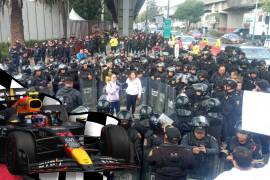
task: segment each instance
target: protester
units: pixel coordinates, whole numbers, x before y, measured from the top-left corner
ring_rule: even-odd
[[[107,83],[106,87],[107,99],[111,104],[111,114],[114,114],[114,111],[117,115],[120,110],[120,101],[119,92],[120,88],[117,84],[117,78],[116,74],[112,74],[111,76],[111,80]]]
[[[134,71],[131,71],[129,74],[128,79],[126,81],[127,87],[126,91],[127,97],[127,110],[130,111],[130,108],[132,113],[134,116],[136,105],[136,101],[141,99],[142,87],[140,79],[139,79]]]
[[[215,180],[226,180],[230,179],[245,180],[255,180],[260,179],[261,174],[259,177],[255,169],[252,168],[252,154],[250,150],[244,147],[236,147],[233,152],[232,155],[232,159],[234,168],[229,171],[226,171],[219,175]]]

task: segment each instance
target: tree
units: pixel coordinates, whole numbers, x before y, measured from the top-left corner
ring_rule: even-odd
[[[22,42],[24,42],[24,31],[22,14],[23,0],[1,0],[0,3],[0,11],[4,12],[4,7],[7,5],[10,9],[10,27],[11,39],[11,43],[13,44],[18,40]]]
[[[10,27],[11,39],[11,43],[13,44],[18,40],[22,42],[25,42],[24,35],[23,16],[22,13],[23,4],[23,0],[0,0],[0,11],[4,12],[4,7],[7,6],[10,10],[11,11],[10,16]],[[51,6],[51,7],[56,4],[58,4],[59,9],[62,16],[64,33],[65,37],[67,34],[67,12],[65,4],[66,0],[35,0],[49,5]]]
[[[263,7],[264,12],[265,12],[269,13],[270,11],[270,0],[264,0],[264,3],[262,9]]]
[[[203,15],[204,11],[204,5],[202,1],[196,0],[186,0],[186,1],[178,6],[176,11],[174,15],[174,18],[181,20],[185,20],[187,23],[187,30],[189,30],[191,23],[196,23],[200,21],[200,17]]]
[[[70,5],[79,15],[85,19],[90,20],[96,20],[100,19],[100,17],[102,10],[102,6],[101,1],[93,0],[72,0],[71,2],[70,0]]]
[[[136,22],[142,22],[146,21],[146,18],[149,22],[153,22],[155,21],[155,17],[160,14],[160,8],[157,6],[156,1],[157,0],[146,0],[147,5],[146,10],[140,13],[136,19]]]

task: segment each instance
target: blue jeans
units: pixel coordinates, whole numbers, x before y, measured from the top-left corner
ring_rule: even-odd
[[[111,102],[111,113],[113,116],[115,110],[116,114],[120,111],[120,101],[113,101],[115,102]]]

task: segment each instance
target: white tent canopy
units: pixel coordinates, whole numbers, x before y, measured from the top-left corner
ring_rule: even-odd
[[[75,12],[73,8],[72,8],[71,12],[69,14],[69,20],[78,21],[85,21],[85,19],[83,18]]]

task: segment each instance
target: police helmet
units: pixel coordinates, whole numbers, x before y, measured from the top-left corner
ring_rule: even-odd
[[[190,102],[189,98],[185,95],[181,95],[177,96],[175,103],[175,108],[178,109],[183,107],[189,104]]]
[[[254,68],[250,68],[248,71],[249,74],[253,73],[257,74],[258,72],[258,70],[255,66]]]
[[[97,106],[97,112],[109,113],[111,108],[111,103],[108,101],[104,99],[100,99],[99,101],[98,99]]]
[[[220,107],[221,103],[219,99],[215,98],[211,98],[207,99],[203,101],[202,102],[201,104],[203,108],[205,108],[207,111],[211,111],[215,110]]]
[[[259,66],[262,67],[267,65],[265,60],[260,60],[258,63]]]
[[[80,63],[82,65],[84,65],[88,63],[86,60],[81,60]]]
[[[197,83],[192,85],[193,89],[197,92],[202,92],[204,95],[206,93],[208,89],[208,85],[204,83]]]
[[[270,91],[270,85],[268,81],[263,79],[262,80],[258,80],[256,83],[256,84],[260,89],[261,91],[268,92]]]
[[[145,105],[144,104],[141,108],[139,114],[140,112],[140,120],[149,119],[153,114],[154,113],[152,107]]]
[[[205,128],[209,127],[210,124],[209,123],[208,119],[204,116],[195,116],[197,117],[193,117],[192,120],[192,126],[195,127],[200,127]]]
[[[60,64],[58,67],[59,70],[66,69],[68,67],[64,64]]]
[[[156,67],[157,66],[158,67],[165,67],[165,64],[163,62],[157,63]]]
[[[27,75],[31,75],[32,71],[31,66],[27,65],[23,65],[25,66],[22,66],[22,73],[23,73]]]
[[[226,79],[223,83],[224,86],[229,87],[232,89],[236,89],[237,87],[237,82],[235,80],[229,79],[227,81]]]
[[[131,112],[126,110],[122,110],[117,114],[117,118],[121,119],[119,120],[123,120],[132,121],[133,120]]]
[[[191,116],[192,112],[190,109],[190,102],[189,98],[185,95],[180,95],[176,98],[175,107],[175,111],[178,116],[182,116],[184,117]]]
[[[187,80],[189,81],[187,82],[193,84],[197,82],[198,82],[198,77],[196,75],[193,75],[189,76]]]
[[[151,127],[156,127],[160,125],[160,120],[159,119],[160,115],[155,113],[155,114],[152,115],[149,120],[150,126]]]
[[[171,66],[167,68],[167,71],[170,72],[175,72],[176,70],[176,68],[172,66]]]
[[[202,78],[207,79],[208,75],[207,71],[203,70],[201,70],[197,72],[197,74],[198,78]]]

